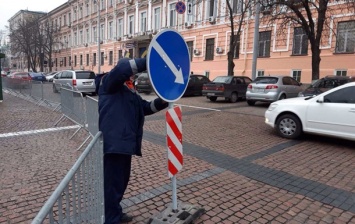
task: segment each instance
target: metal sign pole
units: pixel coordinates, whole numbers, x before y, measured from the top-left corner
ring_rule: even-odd
[[[177,206],[177,194],[176,179],[176,175],[174,175],[171,180],[172,180],[172,206],[173,204],[172,208],[173,212],[177,212],[178,211]],[[174,103],[169,103],[169,109],[172,109],[174,107]]]

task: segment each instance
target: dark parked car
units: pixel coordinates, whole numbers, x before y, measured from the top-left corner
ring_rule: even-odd
[[[140,93],[151,94],[149,93],[153,92],[153,88],[148,75],[147,72],[143,72],[139,74],[135,81],[135,86],[136,90]]]
[[[190,78],[185,92],[183,96],[200,95],[202,95],[202,89],[204,84],[210,83],[210,79],[203,75],[190,75]]]
[[[353,78],[346,76],[326,76],[326,77],[319,79],[306,89],[298,94],[299,97],[303,97],[319,95],[320,94],[331,89],[353,81],[355,81]]]
[[[32,80],[34,81],[38,81],[45,82],[46,80],[46,78],[44,74],[40,72],[37,73],[33,72],[29,72],[29,76],[30,75]]]
[[[246,93],[247,87],[252,81],[249,77],[243,76],[220,76],[215,78],[212,82],[203,85],[202,95],[206,96],[209,100],[213,101],[217,101],[217,97],[222,97],[231,102],[236,102],[238,99],[246,97]]]

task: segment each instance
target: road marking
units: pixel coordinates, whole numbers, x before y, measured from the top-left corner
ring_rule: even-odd
[[[209,110],[216,111],[222,111],[218,109],[208,108],[201,107],[186,105],[178,104],[174,104],[177,105],[187,107],[189,107],[199,109]]]
[[[36,130],[24,131],[8,133],[0,134],[0,138],[4,138],[8,137],[19,136],[25,135],[36,134],[48,132],[60,131],[63,130],[76,129],[80,127],[79,125],[72,125],[74,126],[59,127],[55,128],[41,129]]]
[[[153,42],[153,44],[152,46],[157,52],[164,61],[166,64],[168,66],[175,76],[175,83],[184,84],[184,81],[182,72],[181,68],[176,68],[174,64],[169,57],[165,52],[163,48],[160,46],[158,42]]]

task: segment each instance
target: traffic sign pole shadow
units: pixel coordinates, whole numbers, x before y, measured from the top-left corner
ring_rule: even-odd
[[[172,29],[165,29],[156,35],[150,43],[147,56],[147,69],[152,86],[158,96],[162,99],[169,103],[169,108],[166,114],[166,122],[168,162],[168,173],[172,183],[172,204],[168,206],[165,210],[151,218],[148,222],[150,224],[161,224],[165,223],[184,224],[191,223],[203,214],[205,210],[199,206],[181,203],[177,201],[177,181],[176,174],[182,169],[183,163],[182,134],[182,115],[180,107],[174,107],[174,102],[181,98],[187,87],[190,74],[190,64],[189,51],[185,41],[181,35],[176,31]]]

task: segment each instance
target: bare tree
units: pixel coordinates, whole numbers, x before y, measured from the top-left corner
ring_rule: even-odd
[[[228,58],[228,76],[233,76],[234,74],[234,69],[235,65],[234,61],[235,55],[237,52],[239,55],[239,48],[241,32],[242,28],[245,24],[245,19],[247,15],[250,10],[253,3],[253,1],[249,0],[244,1],[242,0],[226,0],[227,7],[228,17],[230,21],[231,35],[229,43],[229,50],[227,54]]]
[[[312,80],[319,79],[320,72],[321,52],[321,44],[325,35],[330,35],[324,33],[325,27],[331,28],[331,19],[335,15],[350,13],[353,8],[354,0],[345,0],[339,3],[337,1],[323,0],[259,0],[263,10],[270,10],[270,14],[264,18],[270,22],[275,22],[280,25],[280,30],[286,30],[287,26],[301,27],[307,36],[309,41],[312,54]],[[330,32],[335,33],[334,28]],[[336,4],[329,5],[330,3],[336,3]]]

